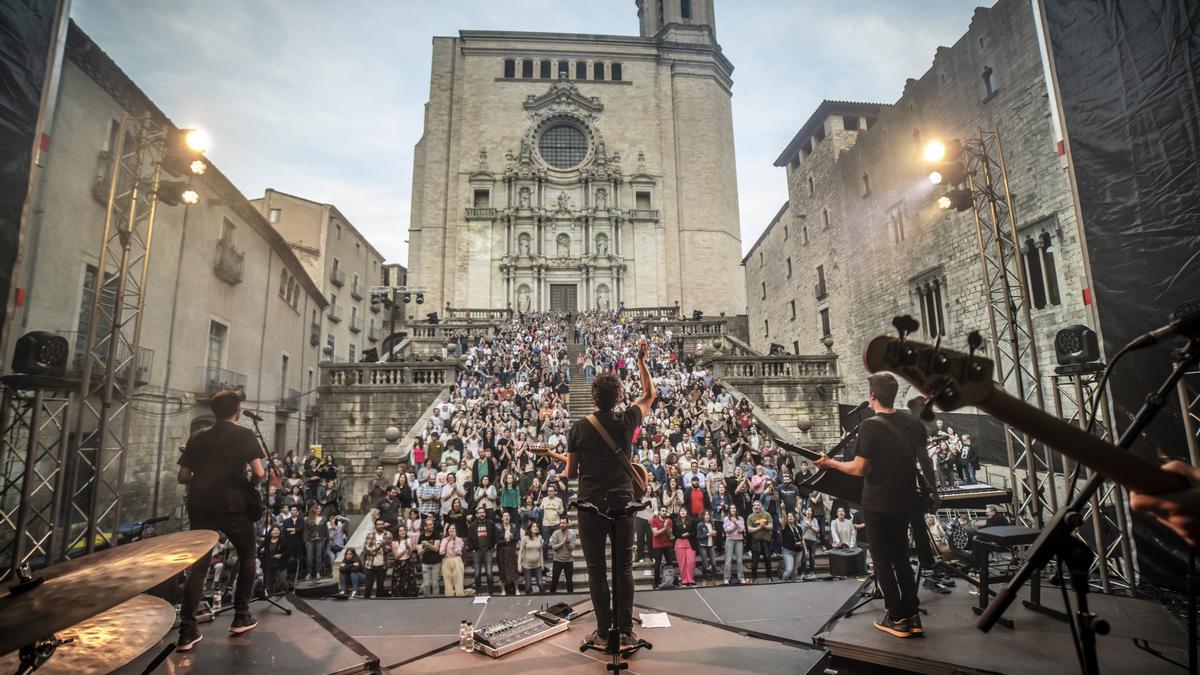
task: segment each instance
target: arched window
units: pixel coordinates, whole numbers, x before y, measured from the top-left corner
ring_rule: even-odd
[[[610,69],[611,81],[622,81],[623,72],[622,63],[612,63]]]
[[[532,59],[525,59],[522,63],[522,78],[529,79],[533,78],[534,66]]]
[[[605,64],[601,62],[596,62],[593,67],[594,75],[593,79],[600,81],[605,80]]]
[[[993,69],[989,66],[982,71],[982,77],[985,87],[986,95],[989,97],[993,95],[997,92],[997,87]]]
[[[576,62],[576,80],[587,80],[587,63],[583,61]]]
[[[1031,300],[1035,309],[1042,309],[1049,305],[1061,305],[1061,298],[1057,278],[1056,262],[1052,248],[1052,238],[1049,232],[1043,232],[1039,235],[1027,236],[1022,245],[1022,263]]]
[[[540,73],[539,75],[541,79],[551,79],[551,61],[547,59],[541,61],[540,66]]]
[[[514,78],[516,73],[516,61],[513,59],[504,59],[503,76],[509,79]]]
[[[684,20],[692,20],[692,5],[691,0],[681,0],[681,15]]]

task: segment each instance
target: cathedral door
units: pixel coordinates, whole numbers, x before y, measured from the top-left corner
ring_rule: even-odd
[[[573,284],[550,284],[550,311],[568,311],[573,312],[577,310],[577,285]]]

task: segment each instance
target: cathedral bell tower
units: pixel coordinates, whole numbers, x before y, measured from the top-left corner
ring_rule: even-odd
[[[641,37],[656,37],[667,41],[716,44],[715,29],[714,0],[636,0],[638,11]]]

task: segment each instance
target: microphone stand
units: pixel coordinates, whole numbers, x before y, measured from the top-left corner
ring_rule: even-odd
[[[258,600],[264,600],[289,616],[293,613],[291,609],[280,604],[277,599],[286,596],[288,591],[281,591],[271,594],[266,593],[266,571],[264,568],[264,587],[262,596],[254,595],[252,590],[251,602]],[[259,427],[259,419],[254,416],[246,415],[251,421],[262,452],[262,460],[269,461],[268,447]],[[271,527],[271,511],[270,504],[266,503],[263,510],[262,523],[268,535]],[[232,603],[212,613],[216,616],[235,608]],[[257,554],[257,536],[255,542],[255,551]],[[260,492],[259,499],[263,499]]]
[[[1067,569],[1076,598],[1076,610],[1072,614],[1068,605],[1066,619],[1071,625],[1082,672],[1090,675],[1100,672],[1096,650],[1096,635],[1106,635],[1110,628],[1108,623],[1089,611],[1087,602],[1090,564],[1094,556],[1088,547],[1072,535],[1083,520],[1083,510],[1106,479],[1101,473],[1094,473],[1073,500],[1055,515],[1026,553],[1026,561],[1005,588],[996,594],[977,622],[977,627],[984,632],[990,631],[1017,597],[1022,586],[1035,574],[1039,574],[1052,559],[1057,558],[1061,567]],[[1190,339],[1179,352],[1175,367],[1157,390],[1147,396],[1143,404],[1116,444],[1127,451],[1143,430],[1164,406],[1183,375],[1195,366],[1200,356],[1198,341]],[[1195,637],[1192,631],[1194,620],[1189,623],[1189,667],[1195,673]],[[1041,606],[1026,602],[1026,608],[1042,611]]]

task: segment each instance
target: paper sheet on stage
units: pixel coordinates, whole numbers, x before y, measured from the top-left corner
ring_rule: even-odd
[[[667,613],[663,612],[653,613],[648,613],[644,612],[640,614],[641,623],[641,627],[646,628],[669,628],[671,624]]]
[[[472,604],[487,604],[489,600],[490,596],[475,596]]]

